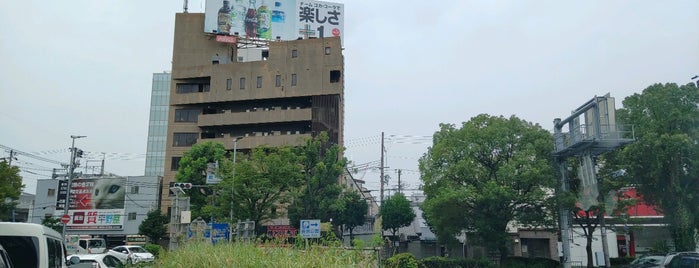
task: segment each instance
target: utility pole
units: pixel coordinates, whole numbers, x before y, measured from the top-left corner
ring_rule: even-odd
[[[69,165],[69,172],[67,190],[64,211],[64,215],[68,215],[70,205],[71,189],[72,180],[74,175],[74,170],[76,166],[75,162],[77,155],[77,151],[75,147],[75,139],[83,138],[87,136],[71,135],[72,143],[70,150],[71,150],[71,157]],[[66,227],[67,223],[64,223],[62,230],[62,235],[65,239]]]
[[[10,150],[10,154],[8,162],[8,165],[11,166],[12,162],[12,161],[14,158],[14,154],[15,154],[14,150]]]
[[[398,193],[402,193],[401,175],[401,171],[403,170],[399,169],[397,170],[398,176]]]
[[[384,132],[382,132],[381,135],[381,151],[380,170],[380,183],[381,181],[380,188],[380,204],[383,205],[384,195]]]

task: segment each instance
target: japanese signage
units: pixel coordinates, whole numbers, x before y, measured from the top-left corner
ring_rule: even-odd
[[[59,186],[59,191],[57,203],[57,207],[64,204],[68,204],[68,214],[71,218],[69,223],[65,226],[67,230],[107,230],[122,229],[124,220],[125,186],[126,182],[125,178],[102,178],[98,179],[79,179],[73,180],[69,191],[66,191],[68,196],[61,196],[61,192],[67,190],[67,182],[62,182]]]
[[[205,19],[205,32],[226,35],[238,35],[250,38],[257,38],[271,40],[278,38],[282,40],[289,40],[342,36],[344,28],[344,4],[320,1],[288,0],[206,0]]]
[[[301,220],[300,225],[300,233],[302,238],[319,238],[320,236],[321,227],[320,220],[315,219],[317,220]]]
[[[292,237],[296,237],[298,230],[292,226],[288,225],[270,225],[265,227],[267,227],[267,229],[266,234],[270,237],[281,238]]]

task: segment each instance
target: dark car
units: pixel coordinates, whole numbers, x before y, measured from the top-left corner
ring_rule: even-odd
[[[652,255],[647,255],[639,257],[628,265],[624,266],[624,268],[658,268],[663,267],[666,258],[666,254],[650,254]]]
[[[699,268],[699,252],[679,252],[681,253],[669,254],[665,262],[665,268]]]

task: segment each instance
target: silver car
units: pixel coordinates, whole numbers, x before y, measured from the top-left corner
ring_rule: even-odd
[[[147,251],[141,246],[126,245],[124,246],[118,246],[113,248],[108,251],[108,254],[112,255],[127,263],[132,264],[144,262],[152,262],[156,259],[153,254]]]

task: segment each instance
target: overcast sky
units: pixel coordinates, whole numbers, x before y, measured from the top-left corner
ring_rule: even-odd
[[[345,112],[346,156],[357,165],[380,160],[380,134],[386,132],[387,170],[395,186],[396,169],[402,169],[402,179],[413,188],[419,187],[417,160],[430,146],[429,136],[437,130],[440,123],[459,124],[481,113],[509,116],[514,115],[552,131],[553,118],[566,118],[570,112],[595,96],[611,93],[619,108],[624,98],[658,82],[689,83],[699,70],[699,1],[587,1],[572,3],[568,1],[383,1],[353,0],[344,2]],[[68,162],[72,135],[85,135],[89,137],[76,140],[77,147],[89,152],[92,159],[107,153],[106,171],[129,176],[143,175],[144,169],[152,74],[170,70],[171,62],[175,13],[182,12],[183,0],[94,0],[56,1],[21,0],[0,2],[0,145],[61,162]],[[34,193],[36,179],[45,179],[57,165],[20,155],[13,163],[22,167],[26,192]],[[370,189],[379,189],[377,168],[354,175],[365,180]],[[203,0],[191,0],[188,8],[191,13],[204,12]],[[1,150],[0,158],[10,153]]]

